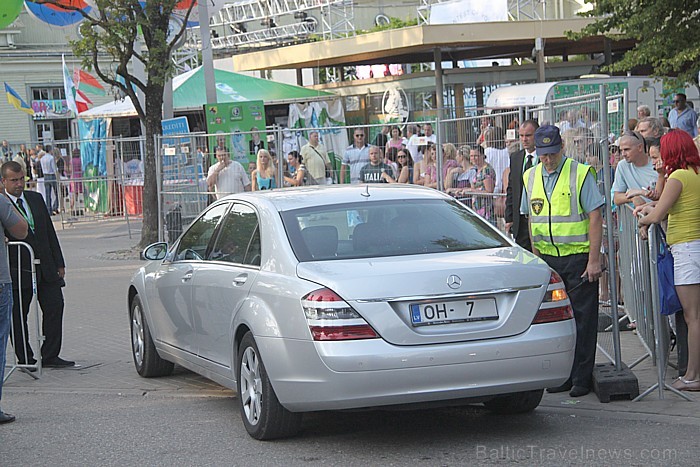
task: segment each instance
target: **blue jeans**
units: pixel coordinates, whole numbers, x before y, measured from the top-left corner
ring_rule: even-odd
[[[10,329],[11,315],[13,303],[12,287],[12,283],[0,284],[0,401],[2,397],[2,387],[4,379],[4,375],[6,359],[6,352]]]
[[[46,203],[49,213],[53,213],[54,211],[58,210],[58,188],[56,176],[55,174],[44,174],[44,182],[46,198]]]

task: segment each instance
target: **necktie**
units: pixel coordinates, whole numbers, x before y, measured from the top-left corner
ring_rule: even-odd
[[[26,218],[27,214],[27,213],[24,207],[23,202],[21,198],[18,198],[17,201],[17,205],[19,209]]]
[[[526,170],[532,167],[533,165],[533,154],[527,154],[527,160],[524,167],[524,170]]]

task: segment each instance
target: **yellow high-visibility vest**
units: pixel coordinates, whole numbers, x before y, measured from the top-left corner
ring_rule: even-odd
[[[590,249],[589,232],[589,216],[584,211],[580,201],[580,195],[586,176],[590,171],[595,175],[590,166],[566,158],[551,195],[551,202],[547,198],[542,173],[544,164],[539,164],[524,173],[523,178],[528,203],[532,238],[534,246],[541,254],[553,256],[567,256],[580,253],[588,253]]]

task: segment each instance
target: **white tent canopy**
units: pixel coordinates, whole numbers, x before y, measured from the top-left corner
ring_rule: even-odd
[[[127,96],[124,100],[118,100],[89,109],[79,114],[78,118],[85,119],[89,119],[103,117],[115,118],[124,117],[132,117],[137,115],[136,111],[131,101],[130,97]]]
[[[547,98],[552,88],[559,83],[555,82],[549,82],[547,83],[536,83],[513,86],[509,86],[499,87],[490,94],[486,103],[486,107],[490,109],[499,109],[503,108],[508,109],[515,108],[521,106],[540,106],[544,105],[548,102]]]

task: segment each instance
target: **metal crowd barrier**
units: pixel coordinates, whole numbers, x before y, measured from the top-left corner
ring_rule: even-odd
[[[506,194],[502,193],[470,192],[468,188],[454,193],[455,198],[473,210],[495,227],[502,231],[505,231],[504,209]]]
[[[608,249],[613,248],[613,256],[617,256],[619,248],[619,231],[617,219],[613,216],[612,223],[604,218],[603,229],[603,245],[604,271],[599,280],[600,288],[597,348],[611,363],[615,363],[615,348],[613,336],[614,332],[613,319],[618,321],[618,333],[622,326],[626,325],[628,330],[633,330],[633,319],[626,314],[625,307],[620,301],[620,294],[615,294],[618,300],[617,308],[613,302],[613,294],[611,290],[612,280],[610,273],[612,269],[608,266],[609,260]],[[607,233],[608,229],[612,229],[613,243],[609,244]],[[614,282],[617,288],[620,284],[619,277]],[[617,261],[614,270],[616,274],[619,269]]]
[[[656,263],[659,250],[658,233],[659,225],[650,226],[648,239],[643,239],[639,230],[637,222],[630,205],[618,206],[620,236],[619,249],[619,264],[626,311],[636,326],[636,331],[645,352],[629,365],[631,369],[648,358],[652,358],[652,363],[657,369],[658,381],[638,396],[635,400],[640,400],[658,388],[660,400],[664,398],[664,390],[668,389],[687,400],[693,400],[685,394],[673,388],[664,381],[669,364],[670,342],[670,328],[668,318],[660,314],[658,275]]]
[[[34,357],[37,363],[29,364],[25,349],[23,357],[25,363],[21,364],[17,357],[14,346],[15,339],[14,328],[14,314],[12,318],[10,331],[13,345],[11,355],[8,354],[6,360],[6,368],[4,381],[6,381],[14,371],[18,370],[26,373],[36,380],[42,375],[42,361],[40,349],[44,339],[41,329],[41,320],[38,307],[37,292],[36,266],[40,262],[35,257],[32,247],[28,244],[24,242],[8,242],[8,250],[14,248],[16,249],[19,272],[24,267],[28,266],[22,263],[21,249],[26,248],[29,254],[29,267],[31,268],[32,292],[31,302],[27,318],[29,322],[23,323],[22,330],[24,334],[24,324],[31,324],[33,337],[24,335],[24,342],[30,342],[35,352]],[[20,290],[24,284],[22,282],[22,273],[17,273],[18,283],[17,285]],[[16,294],[19,301],[19,309],[23,310],[22,293]]]
[[[58,201],[57,206],[62,226],[71,225],[86,222],[126,219],[131,237],[130,218],[141,217],[143,210],[143,186],[144,174],[143,164],[145,149],[145,138],[114,137],[107,138],[76,139],[52,142],[52,146],[61,150],[62,156],[57,162],[62,171],[57,180]],[[36,171],[32,170],[33,176],[28,188],[36,191],[46,197],[46,186],[43,179],[38,179]],[[86,160],[81,155],[82,151],[95,152]]]
[[[645,352],[628,365],[631,369],[648,358],[658,361],[654,344],[655,332],[653,316],[654,310],[651,294],[651,278],[649,248],[648,241],[641,237],[631,206],[625,205],[617,207],[620,234],[619,237],[619,269],[624,299],[625,309],[632,322],[636,324],[636,331]]]
[[[660,250],[660,225],[653,225],[649,227],[648,243],[649,271],[652,319],[653,327],[653,343],[656,356],[657,382],[633,400],[638,401],[657,389],[659,399],[664,399],[664,391],[668,390],[689,401],[694,401],[688,395],[674,388],[665,381],[669,364],[670,342],[670,333],[669,318],[661,315],[660,310],[659,283],[657,269],[657,256]]]

